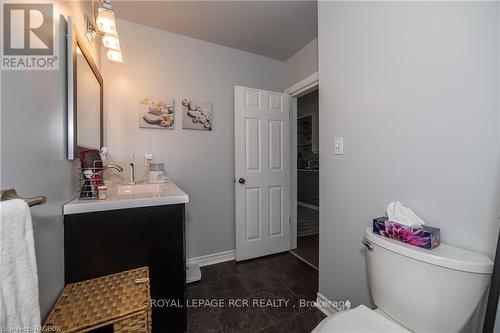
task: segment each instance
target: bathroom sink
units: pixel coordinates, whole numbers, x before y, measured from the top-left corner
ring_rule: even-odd
[[[162,190],[160,184],[146,183],[148,184],[140,184],[122,185],[118,185],[117,191],[119,196],[120,195],[137,194],[158,193]]]
[[[148,183],[144,182],[130,185],[124,184],[108,187],[107,199],[103,200],[83,200],[78,197],[65,205],[63,210],[65,215],[100,211],[152,206],[189,203],[189,196],[179,188],[172,182],[160,183]]]

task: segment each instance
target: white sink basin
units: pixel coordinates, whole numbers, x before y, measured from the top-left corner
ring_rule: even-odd
[[[147,184],[142,184],[122,185],[118,185],[117,189],[117,193],[118,195],[139,194],[147,194],[149,193],[153,194],[161,192],[161,188],[160,184],[149,183]]]
[[[106,200],[83,200],[79,198],[73,200],[64,206],[64,215],[101,211],[143,207],[176,204],[180,204],[189,203],[189,196],[179,188],[172,182],[166,183],[141,183],[130,185],[124,185],[110,186],[108,189],[108,195]]]

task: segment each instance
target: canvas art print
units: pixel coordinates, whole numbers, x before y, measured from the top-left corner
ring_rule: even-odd
[[[141,97],[139,101],[139,126],[143,128],[153,128],[172,129],[174,126],[174,101],[170,98],[164,98],[145,96],[147,97]]]
[[[187,99],[188,98],[182,98],[182,121],[183,129],[189,129],[211,131],[213,124],[212,103]]]

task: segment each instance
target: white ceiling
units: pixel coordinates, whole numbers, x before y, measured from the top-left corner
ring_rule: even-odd
[[[308,43],[317,37],[317,0],[310,1],[179,1],[113,1],[113,7],[117,18],[192,37],[261,55],[283,61],[289,58]]]

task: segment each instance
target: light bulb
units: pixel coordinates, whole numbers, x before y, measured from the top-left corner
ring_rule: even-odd
[[[117,34],[115,19],[114,14],[113,12],[104,8],[98,8],[98,12],[96,20],[96,22],[98,30],[104,33],[115,35]]]
[[[123,60],[122,55],[120,50],[116,50],[110,49],[107,52],[107,57],[109,60],[121,63],[123,63]]]
[[[103,45],[107,48],[113,49],[116,50],[120,50],[120,45],[118,35],[115,35],[105,34],[102,39]]]

